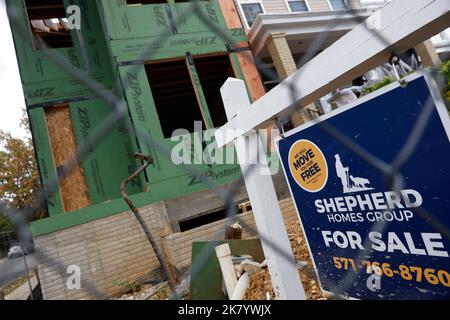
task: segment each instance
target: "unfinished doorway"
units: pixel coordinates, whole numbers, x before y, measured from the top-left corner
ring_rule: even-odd
[[[148,63],[145,67],[153,98],[164,137],[169,139],[175,129],[185,129],[190,132],[194,132],[194,121],[201,121],[203,128],[220,127],[226,123],[227,119],[220,92],[221,87],[228,77],[235,76],[229,53],[211,56],[193,56],[188,55],[187,59]]]
[[[210,114],[215,128],[223,126],[228,121],[226,115],[225,110],[221,96],[220,89],[226,80],[230,77],[236,77],[228,54],[224,55],[221,55],[205,57],[194,57],[195,66],[197,71]]]
[[[185,129],[190,132],[194,132],[194,121],[201,121],[204,127],[204,122],[185,59],[173,61],[147,64],[145,67],[153,98],[158,115],[163,134],[165,138],[170,138],[174,130],[179,129]]]

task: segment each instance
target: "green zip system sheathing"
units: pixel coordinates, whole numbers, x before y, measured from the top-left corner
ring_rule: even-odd
[[[7,0],[8,7],[17,14],[17,25],[12,25],[14,39],[26,101],[28,106],[61,101],[77,98],[90,97],[96,95],[77,79],[70,75],[60,66],[47,56],[44,51],[33,48],[32,33],[24,0]],[[70,1],[80,6],[81,10],[81,30],[74,29],[70,31],[74,46],[70,48],[62,48],[50,50],[52,55],[57,55],[70,62],[70,66],[78,69],[91,78],[101,83],[108,88],[112,88],[114,81],[114,70],[108,52],[106,40],[102,31],[102,24],[94,1]],[[68,7],[68,1],[64,0],[64,5]]]
[[[123,96],[127,103],[128,111],[101,140],[90,148],[81,163],[90,200],[90,206],[65,214],[60,188],[46,198],[50,218],[33,223],[32,228],[36,236],[94,220],[126,210],[119,192],[120,182],[127,178],[141,164],[132,158],[136,151],[153,156],[154,162],[141,177],[128,187],[127,191],[141,206],[208,189],[207,179],[211,179],[214,183],[223,184],[234,181],[241,176],[239,165],[194,164],[195,172],[174,163],[171,158],[173,147],[179,145],[182,137],[190,137],[191,141],[201,138],[199,132],[190,131],[174,139],[164,133],[162,119],[158,113],[161,89],[151,86],[154,66],[175,61],[184,65],[192,86],[191,94],[195,95],[201,115],[203,129],[214,127],[218,113],[215,99],[197,63],[204,63],[202,59],[212,59],[216,56],[230,66],[220,79],[213,79],[211,83],[223,83],[228,75],[245,80],[236,52],[230,51],[233,46],[248,41],[242,28],[228,29],[218,1],[198,1],[199,10],[205,15],[207,23],[195,14],[190,3],[170,0],[166,3],[148,4],[129,4],[124,0],[63,0],[64,6],[77,5],[81,7],[81,30],[70,30],[73,47],[48,50],[51,55],[57,54],[70,62],[70,66],[79,69],[84,75]],[[20,25],[12,25],[16,48],[37,157],[41,181],[45,186],[56,177],[59,169],[55,165],[44,109],[61,103],[68,104],[77,145],[81,146],[114,111],[114,106],[104,100],[48,57],[43,50],[32,49],[31,29],[24,0],[8,0],[8,7],[18,9]],[[192,159],[203,159],[203,149],[190,151]],[[234,148],[227,148],[224,153],[234,155]],[[226,39],[218,35],[217,30],[226,35]],[[21,29],[28,30],[25,38]],[[184,105],[181,97],[177,105]],[[220,86],[214,89],[219,92]]]

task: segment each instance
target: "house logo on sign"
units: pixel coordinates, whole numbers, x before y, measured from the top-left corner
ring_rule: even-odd
[[[336,173],[341,182],[343,189],[343,193],[361,192],[363,191],[374,190],[370,187],[370,180],[366,179],[367,178],[355,177],[350,174],[350,168],[343,165],[340,155],[336,153],[335,157],[336,161],[335,162]]]

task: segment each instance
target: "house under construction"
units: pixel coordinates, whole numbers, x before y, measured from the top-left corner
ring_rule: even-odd
[[[244,80],[252,101],[266,93],[249,49],[248,41],[233,0],[198,1],[199,9],[203,16],[191,12],[191,3],[181,0],[7,0],[7,6],[16,18],[12,27],[42,186],[60,178],[56,190],[47,194],[46,203],[49,217],[31,224],[36,247],[41,252],[39,273],[44,299],[73,299],[96,298],[95,291],[114,296],[119,290],[118,281],[134,281],[153,272],[157,276],[160,265],[143,231],[121,195],[119,185],[143,164],[133,156],[138,152],[153,157],[153,163],[127,187],[126,191],[144,219],[164,254],[164,258],[177,273],[189,268],[192,242],[219,239],[226,223],[224,201],[206,182],[207,178],[225,188],[241,177],[240,165],[219,165],[197,164],[193,173],[173,163],[168,153],[177,142],[171,140],[173,130],[184,128],[194,135],[194,122],[201,123],[204,130],[220,127],[227,121],[219,89],[229,76]],[[124,116],[114,120],[112,128],[98,141],[83,150],[85,154],[72,171],[63,166],[73,158],[79,148],[90,140],[105,121],[115,115],[116,106],[110,99],[112,95],[103,96],[87,87],[83,79],[93,79],[125,101],[127,109]],[[296,214],[283,182],[283,177],[278,176],[281,204],[287,223],[296,219]],[[66,286],[67,266],[77,265],[82,273],[81,289],[70,290]],[[239,218],[245,222],[244,238],[257,237],[252,213],[241,206]],[[80,28],[72,28],[66,11],[72,4],[81,7]],[[233,199],[236,206],[248,199],[245,188],[241,187]],[[66,71],[73,67],[81,71],[83,77],[77,78]],[[63,58],[66,63],[58,64],[57,57]],[[235,152],[230,146],[225,152]]]

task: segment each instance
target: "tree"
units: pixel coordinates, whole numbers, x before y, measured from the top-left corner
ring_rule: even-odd
[[[0,233],[3,232],[10,231],[12,230],[12,226],[10,221],[1,213],[0,214]]]
[[[40,189],[40,185],[32,140],[29,138],[21,139],[13,137],[10,133],[0,131],[0,202],[15,209],[23,209],[30,206]],[[36,212],[34,216],[29,218],[33,220],[44,217],[44,212],[43,208],[39,208]],[[22,125],[27,121],[22,120]]]
[[[445,75],[446,85],[446,86],[443,93],[447,103],[447,105],[449,108],[450,110],[450,60],[449,60],[442,64],[441,68],[441,72]]]

